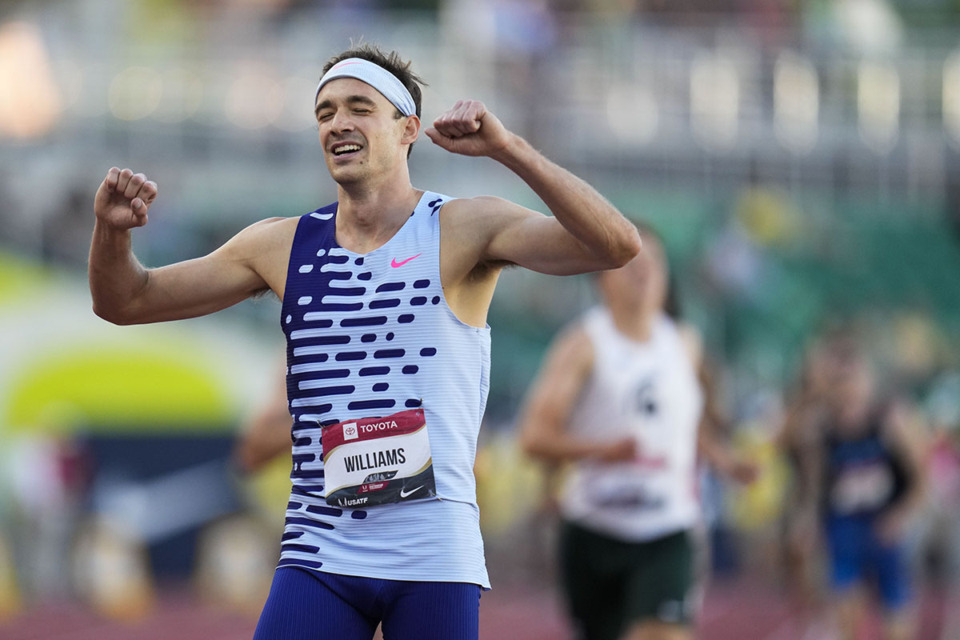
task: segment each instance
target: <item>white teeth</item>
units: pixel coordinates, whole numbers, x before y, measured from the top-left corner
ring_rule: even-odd
[[[335,155],[356,151],[358,151],[362,148],[358,145],[354,145],[345,145],[337,147],[334,150]]]

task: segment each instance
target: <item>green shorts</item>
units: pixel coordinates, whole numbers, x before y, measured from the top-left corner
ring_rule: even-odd
[[[560,536],[560,568],[568,609],[578,630],[577,640],[616,640],[633,624],[646,620],[690,626],[694,616],[694,549],[689,532],[683,531],[645,542],[627,542],[589,530],[576,524],[564,522]]]

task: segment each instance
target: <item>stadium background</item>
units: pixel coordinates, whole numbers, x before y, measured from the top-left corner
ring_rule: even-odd
[[[631,217],[652,221],[665,238],[684,315],[706,335],[733,441],[767,470],[759,484],[743,491],[703,477],[713,551],[702,638],[799,638],[778,559],[777,528],[790,478],[771,444],[805,349],[826,321],[853,317],[873,348],[885,382],[913,398],[931,435],[951,442],[960,420],[960,5],[952,0],[579,0],[342,0],[133,0],[1,1],[0,14],[0,638],[243,637],[251,629],[270,570],[286,497],[284,461],[250,479],[230,469],[229,450],[247,415],[268,396],[282,356],[278,301],[263,297],[208,318],[151,327],[115,328],[92,316],[85,278],[93,193],[109,165],[130,166],[158,181],[161,193],[147,229],[135,234],[135,250],[147,266],[204,254],[257,218],[299,215],[335,198],[316,137],[310,102],[323,61],[360,39],[402,52],[425,80],[424,122],[463,96],[480,99],[551,158],[587,179]],[[563,638],[567,632],[553,588],[551,516],[545,512],[537,470],[515,448],[512,420],[551,335],[592,301],[589,278],[554,278],[517,270],[505,272],[490,315],[494,341],[492,387],[477,469],[494,592],[484,597],[484,638]],[[414,184],[458,196],[496,194],[544,210],[518,179],[489,160],[452,157],[422,140],[410,158]],[[924,637],[935,638],[951,601],[935,558],[960,537],[948,528],[935,550],[918,534],[918,567],[926,581]],[[936,477],[926,520],[937,524],[960,505],[950,466]]]

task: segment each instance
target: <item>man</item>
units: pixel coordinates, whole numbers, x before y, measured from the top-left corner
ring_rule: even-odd
[[[436,145],[455,154],[492,157],[519,175],[555,214],[551,218],[498,198],[453,199],[412,186],[406,156],[420,133],[420,81],[397,55],[364,46],[338,55],[325,66],[315,99],[315,111],[327,167],[338,188],[338,202],[298,218],[274,218],[254,224],[205,257],[156,269],[144,270],[130,251],[130,229],[144,225],[158,186],[141,174],[112,168],[98,191],[89,273],[95,313],[118,324],[164,321],[208,314],[270,289],[282,300],[282,325],[288,341],[287,389],[293,420],[293,486],[279,566],[255,638],[371,638],[379,622],[387,638],[477,638],[479,589],[488,588],[472,470],[478,432],[488,389],[489,332],[485,318],[500,271],[511,263],[549,274],[569,274],[620,266],[640,251],[639,237],[632,225],[589,185],[544,158],[477,101],[459,101],[425,132]]]
[[[700,338],[691,328],[679,324],[665,313],[668,296],[667,264],[662,247],[655,236],[644,231],[644,251],[625,266],[596,275],[603,302],[561,334],[552,345],[520,418],[521,440],[526,452],[552,465],[570,464],[561,495],[560,572],[568,608],[579,640],[678,640],[692,637],[692,623],[696,608],[694,531],[701,517],[696,488],[696,459],[698,450],[725,474],[747,483],[757,475],[755,466],[737,459],[710,429],[698,429],[702,420],[714,428],[719,418],[703,389]]]
[[[821,533],[827,553],[830,602],[835,613],[840,638],[858,638],[873,595],[879,600],[884,638],[896,640],[914,637],[913,595],[908,540],[909,528],[921,509],[926,495],[926,477],[923,471],[928,449],[924,423],[918,421],[905,401],[885,395],[878,389],[873,368],[858,336],[846,329],[830,331],[818,348],[822,360],[816,372],[821,392],[796,410],[800,414],[791,443],[796,460],[798,486],[793,538],[815,541]]]

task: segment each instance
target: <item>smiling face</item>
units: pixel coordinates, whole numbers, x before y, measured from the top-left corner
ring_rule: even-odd
[[[315,112],[319,129],[319,136],[328,169],[334,180],[342,185],[358,182],[377,175],[390,174],[400,166],[405,170],[407,150],[419,133],[419,119],[415,116],[403,117],[386,98],[370,85],[354,78],[339,78],[326,83],[317,96]]]

